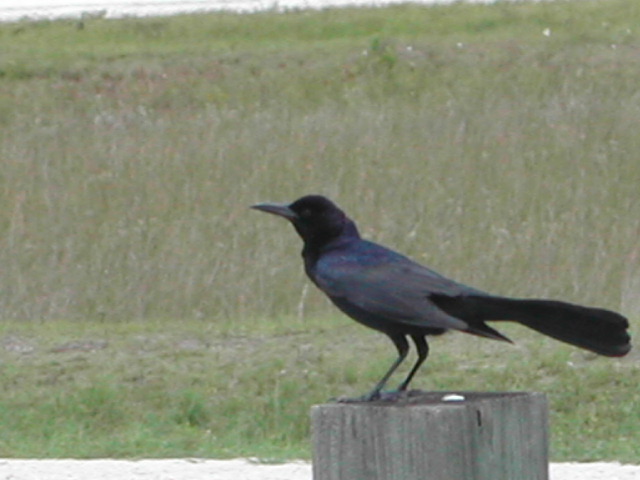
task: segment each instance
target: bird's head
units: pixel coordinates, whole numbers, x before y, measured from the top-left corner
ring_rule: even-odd
[[[309,195],[302,197],[290,204],[272,203],[262,203],[254,205],[251,208],[283,217],[291,222],[300,236],[306,244],[311,245],[322,246],[343,235],[358,235],[354,224],[339,207],[326,197],[319,195]]]

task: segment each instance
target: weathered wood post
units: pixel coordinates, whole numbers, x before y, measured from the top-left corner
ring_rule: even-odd
[[[399,400],[362,403],[333,403],[312,406],[313,480],[548,480],[547,402],[544,394],[523,392],[491,393],[462,392],[458,394],[413,391]]]

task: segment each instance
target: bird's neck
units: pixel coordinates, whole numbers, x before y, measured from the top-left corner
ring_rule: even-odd
[[[339,249],[354,241],[357,241],[361,239],[359,232],[355,223],[347,218],[341,229],[337,232],[331,235],[317,235],[305,239],[302,254],[307,268],[314,266],[321,255],[335,249]]]

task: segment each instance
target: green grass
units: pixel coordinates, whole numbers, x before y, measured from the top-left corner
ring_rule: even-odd
[[[247,209],[258,200],[287,201],[309,192],[329,194],[358,221],[365,236],[392,246],[454,278],[499,294],[558,298],[615,309],[630,317],[636,335],[640,295],[640,197],[638,56],[640,6],[615,0],[568,2],[301,11],[245,15],[221,14],[161,18],[0,24],[0,258],[1,378],[7,393],[0,401],[0,456],[306,456],[306,415],[310,405],[336,395],[361,393],[371,386],[393,357],[389,341],[340,318],[304,278],[298,255],[300,243],[288,225]],[[547,391],[553,404],[553,458],[632,460],[640,424],[636,383],[638,358],[590,361],[570,348],[525,333],[523,346],[511,350],[458,334],[434,341],[434,354],[416,386],[438,389],[518,389]],[[90,352],[55,347],[86,338],[106,341]],[[20,341],[32,346],[31,353],[20,353]]]
[[[62,321],[35,324],[9,322],[0,328],[0,360],[3,370],[0,387],[4,393],[0,401],[0,457],[218,457],[255,456],[265,459],[308,458],[308,407],[336,396],[355,396],[368,391],[394,358],[391,342],[340,317],[302,321],[282,318],[269,325],[255,320],[231,333],[204,321],[147,321],[110,324],[94,322],[75,323]],[[432,358],[416,379],[414,387],[433,390],[536,390],[548,393],[551,406],[552,459],[557,460],[608,460],[636,461],[637,426],[640,422],[637,358],[622,361],[598,358],[528,332],[517,327],[505,329],[518,343],[512,347],[456,333],[432,341]]]

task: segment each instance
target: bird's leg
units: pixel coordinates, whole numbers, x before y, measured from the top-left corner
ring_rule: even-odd
[[[428,345],[426,341],[425,336],[417,335],[411,335],[414,342],[417,350],[418,358],[415,364],[410,372],[404,381],[403,381],[398,388],[399,391],[405,391],[417,371],[426,359],[428,355],[429,350]]]
[[[405,359],[409,350],[409,345],[405,335],[389,335],[397,349],[399,355],[389,369],[382,378],[376,385],[372,391],[362,397],[362,401],[370,401],[378,399],[381,391],[384,387],[388,380],[398,367]]]

